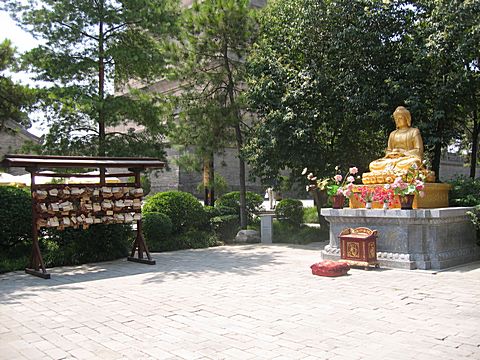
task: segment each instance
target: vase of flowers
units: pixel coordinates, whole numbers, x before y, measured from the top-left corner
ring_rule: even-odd
[[[365,203],[365,207],[366,209],[370,209],[372,208],[373,194],[373,189],[367,186],[362,186],[358,188],[358,193],[357,191],[354,195],[359,202]]]
[[[402,174],[396,177],[391,187],[394,191],[394,194],[398,196],[401,207],[401,209],[412,209],[415,195],[424,196],[424,180],[425,176],[414,163],[407,171]]]
[[[312,191],[312,189],[317,189],[328,192],[326,193],[332,200],[332,207],[336,209],[342,209],[345,202],[345,198],[351,197],[355,179],[354,175],[358,173],[358,169],[355,167],[351,167],[345,175],[342,175],[338,166],[335,168],[336,174],[332,177],[326,178],[319,180],[311,173],[307,175],[307,168],[303,169],[302,175],[305,175],[310,183],[306,188],[307,191]]]
[[[376,186],[373,191],[373,194],[372,199],[383,204],[383,209],[385,210],[389,209],[389,205],[393,200],[394,196],[394,192],[391,188],[389,184],[384,185],[386,186]]]

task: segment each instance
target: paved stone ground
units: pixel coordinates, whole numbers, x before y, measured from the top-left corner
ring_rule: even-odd
[[[452,359],[480,359],[480,263],[436,273],[424,271],[380,270],[351,270],[349,276],[330,278],[311,276],[309,266],[319,260],[319,245],[307,247],[280,245],[247,245],[154,254],[157,265],[151,266],[127,262],[123,260],[77,267],[52,268],[52,280],[43,280],[17,272],[0,276],[0,359],[189,359]]]

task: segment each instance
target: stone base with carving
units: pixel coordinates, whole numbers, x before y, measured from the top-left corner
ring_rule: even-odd
[[[409,269],[443,269],[470,262],[480,259],[480,247],[476,245],[476,231],[465,213],[472,208],[462,207],[450,208],[422,209],[413,210],[339,209],[322,209],[322,214],[330,224],[330,241],[322,252],[322,259],[340,260],[340,241],[338,236],[343,229],[348,228],[366,227],[378,231],[377,244],[377,260],[382,267]]]

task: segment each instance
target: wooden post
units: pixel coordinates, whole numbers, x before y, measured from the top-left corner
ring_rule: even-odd
[[[130,256],[126,259],[129,261],[138,262],[151,265],[155,265],[156,261],[152,259],[150,253],[146,244],[144,240],[142,229],[142,220],[137,220],[137,231],[136,238],[133,244]],[[135,176],[135,187],[140,188],[141,186],[140,169],[130,169],[128,170],[134,172]],[[147,259],[144,258],[143,253],[145,252]],[[137,257],[135,257],[135,252],[137,252]]]
[[[35,188],[35,169],[25,169],[31,173],[31,185],[32,207],[32,253],[28,267],[24,269],[26,273],[46,279],[50,279],[50,274],[46,270],[39,246],[38,233],[37,221],[38,217],[36,209],[36,205],[35,200],[33,196],[33,192]]]

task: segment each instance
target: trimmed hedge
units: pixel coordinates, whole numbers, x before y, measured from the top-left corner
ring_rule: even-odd
[[[215,201],[215,207],[221,209],[222,209],[223,215],[227,215],[232,214],[239,216],[240,214],[240,193],[237,191],[231,192],[224,195]],[[255,213],[259,211],[261,207],[263,202],[263,197],[260,195],[252,192],[246,191],[246,206],[248,222],[250,224],[252,223]]]
[[[51,228],[42,231],[42,238],[40,242],[43,256],[46,266],[50,267],[54,266],[71,265],[112,260],[127,256],[130,250],[133,239],[133,231],[130,225],[118,224],[110,224],[108,225],[98,224],[90,226],[88,229],[78,229],[68,228],[62,231]]]
[[[30,192],[15,187],[7,186],[0,186],[0,217],[0,251],[4,252],[16,246],[26,242],[31,242],[32,230],[32,201]]]
[[[172,233],[173,226],[171,221],[169,217],[163,213],[155,212],[151,212],[149,213],[145,213],[143,219],[143,232],[148,247],[150,251],[161,251],[162,247],[162,242],[165,242]]]
[[[291,226],[298,227],[302,224],[303,220],[303,204],[300,200],[292,199],[283,199],[276,205],[275,212],[277,219],[281,222],[285,222],[291,225]]]
[[[172,232],[176,234],[183,233],[191,229],[197,228],[204,228],[208,227],[208,217],[202,206],[196,198],[192,194],[178,191],[169,191],[167,192],[158,193],[148,199],[143,208],[143,213],[154,212],[163,213],[169,217],[172,223]]]

